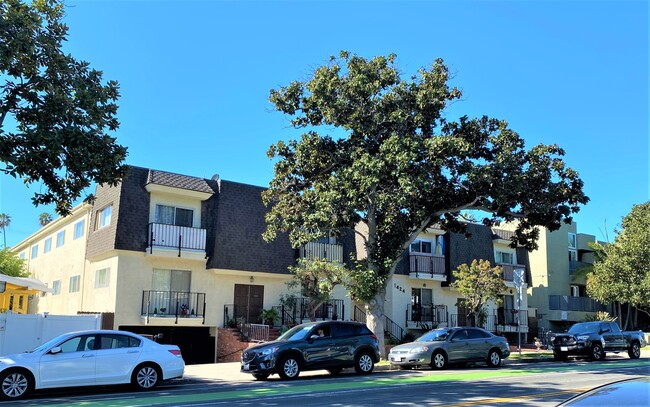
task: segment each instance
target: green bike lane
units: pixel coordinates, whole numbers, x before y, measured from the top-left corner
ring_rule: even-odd
[[[345,376],[332,380],[328,380],[311,383],[307,380],[258,382],[236,388],[226,385],[213,385],[205,384],[200,392],[183,389],[183,384],[164,394],[160,391],[149,393],[107,394],[107,400],[85,400],[81,397],[69,398],[57,397],[58,401],[34,400],[33,404],[27,399],[19,405],[26,406],[42,406],[55,407],[72,405],[94,407],[124,407],[219,403],[231,400],[261,399],[268,397],[342,391],[367,390],[380,387],[401,386],[439,382],[452,382],[473,381],[502,378],[506,379],[529,375],[542,374],[550,370],[554,373],[585,371],[597,371],[647,366],[650,374],[650,360],[632,360],[610,361],[583,364],[571,363],[561,365],[539,364],[532,366],[521,365],[515,368],[507,368],[483,370],[463,370],[456,372],[452,370],[443,371],[435,375],[427,375],[411,374],[407,371],[380,374],[376,373],[368,376],[350,376],[351,380],[342,380]],[[214,387],[220,390],[209,391]]]

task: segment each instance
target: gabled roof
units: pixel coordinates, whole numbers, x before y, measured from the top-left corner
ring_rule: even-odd
[[[178,174],[161,171],[150,169],[147,178],[147,184],[156,184],[176,188],[213,194],[215,192],[209,185],[205,179],[201,178]]]

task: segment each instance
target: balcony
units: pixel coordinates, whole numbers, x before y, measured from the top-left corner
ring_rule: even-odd
[[[339,244],[330,244],[314,242],[310,242],[299,248],[299,257],[311,260],[316,259],[321,259],[333,262],[344,263],[343,254],[343,246]]]
[[[549,295],[549,310],[572,311],[589,312],[606,311],[606,306],[593,299],[586,297],[580,297],[556,295]]]
[[[191,292],[165,291],[157,291],[147,290],[143,292],[141,314],[146,323],[150,323],[153,318],[157,324],[178,324],[180,320],[183,325],[203,325],[205,322],[205,309],[206,311],[205,293]]]
[[[412,278],[427,279],[441,281],[446,281],[446,276],[445,257],[443,256],[424,253],[409,253],[409,276]]]
[[[173,256],[188,258],[194,258],[198,260],[204,260],[206,256],[206,229],[195,228],[156,223],[149,223],[148,234],[148,250],[150,255]]]
[[[496,264],[502,268],[502,274],[507,286],[510,287],[515,287],[514,280],[514,270],[519,269],[525,270],[527,266],[519,264],[510,264],[498,263]],[[526,278],[526,274],[524,271],[524,284],[527,284]]]
[[[516,310],[499,308],[494,315],[487,315],[485,321],[480,327],[491,332],[498,332],[502,333],[509,332],[528,332],[528,314],[527,310]],[[473,316],[461,313],[462,314],[449,314],[450,326],[478,326]]]
[[[407,328],[413,327],[418,328],[422,327],[427,328],[435,328],[442,325],[443,326],[447,325],[448,317],[447,307],[444,305],[434,305],[430,304],[421,306],[409,304],[406,310],[406,320]]]

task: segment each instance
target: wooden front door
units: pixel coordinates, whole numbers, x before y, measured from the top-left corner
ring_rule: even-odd
[[[259,323],[260,314],[263,308],[264,286],[259,285],[235,284],[234,293],[234,308],[233,312],[235,320],[237,321],[242,318],[249,323]]]

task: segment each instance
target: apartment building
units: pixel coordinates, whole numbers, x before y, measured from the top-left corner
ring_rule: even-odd
[[[287,292],[286,283],[291,277],[287,267],[296,263],[297,256],[312,256],[334,252],[343,259],[343,251],[353,251],[354,241],[339,244],[317,243],[295,250],[285,235],[281,235],[273,242],[266,242],[260,237],[265,228],[264,216],[267,211],[260,198],[263,188],[219,179],[217,175],[207,179],[132,166],[129,174],[118,186],[97,186],[95,203],[76,206],[70,216],[56,219],[13,248],[27,263],[30,274],[47,284],[52,292],[40,297],[32,297],[30,305],[36,313],[45,311],[56,314],[105,313],[112,325],[107,327],[154,335],[162,335],[165,341],[180,345],[187,363],[214,362],[217,330],[232,320],[258,322],[261,311],[279,304],[280,295]],[[346,318],[344,293],[337,291],[340,318]]]

